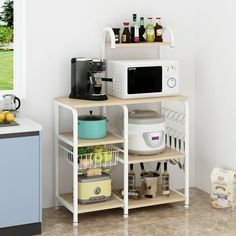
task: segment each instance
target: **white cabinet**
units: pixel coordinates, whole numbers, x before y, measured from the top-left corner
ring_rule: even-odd
[[[0,184],[1,188],[0,201],[0,235],[12,235],[10,236],[19,235],[32,235],[41,233],[42,212],[41,201],[41,152],[40,148],[41,144],[40,137],[41,126],[31,120],[22,118],[16,121],[21,125],[14,127],[0,128]]]

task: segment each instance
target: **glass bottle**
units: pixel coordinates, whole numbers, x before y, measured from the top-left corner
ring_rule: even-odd
[[[139,29],[137,21],[137,14],[133,14],[133,21],[131,29],[131,42],[134,43],[138,43],[139,41]]]
[[[140,42],[145,42],[146,41],[145,37],[145,33],[146,31],[144,25],[144,17],[140,17],[140,23],[139,34],[139,38]]]
[[[125,22],[123,23],[124,27],[124,28],[122,36],[122,43],[130,43],[130,39],[131,37],[129,29],[129,22]]]
[[[161,24],[161,18],[159,17],[156,18],[155,34],[155,41],[158,42],[163,42],[162,33],[163,35],[163,28]]]
[[[151,16],[150,18],[149,16],[146,28],[146,41],[149,42],[154,42],[155,38],[155,33],[153,24]]]
[[[145,190],[144,185],[144,176],[146,172],[145,170],[144,163],[140,163],[141,171],[140,175],[141,189],[141,196],[143,199]]]
[[[136,186],[135,181],[135,172],[133,170],[133,164],[130,164],[130,170],[128,174],[128,189],[130,190],[134,190]]]
[[[169,173],[167,171],[167,162],[164,162],[164,172],[162,174],[162,195],[167,196],[169,196],[170,192],[169,187]]]
[[[161,169],[161,162],[158,162],[156,168],[156,172],[158,176],[157,189],[157,193],[161,195],[162,193],[162,184]]]

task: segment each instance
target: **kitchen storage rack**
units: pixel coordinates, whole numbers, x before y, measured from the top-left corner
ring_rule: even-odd
[[[127,218],[129,209],[178,202],[184,201],[187,209],[189,206],[189,108],[188,97],[179,95],[177,96],[155,97],[150,98],[128,99],[126,100],[110,96],[108,96],[108,100],[104,101],[94,101],[75,99],[71,99],[67,97],[59,97],[55,98],[55,175],[55,184],[56,206],[62,205],[73,213],[73,224],[78,226],[78,214],[116,208],[124,208],[124,218]],[[123,144],[123,151],[118,153],[122,154],[117,156],[117,161],[123,164],[124,174],[124,184],[123,182],[124,195],[123,199],[119,197],[119,191],[114,190],[110,201],[82,205],[78,203],[78,171],[79,167],[78,160],[79,159],[77,151],[79,147],[99,145],[110,145]],[[182,141],[184,142],[184,148],[173,147],[174,139],[171,145],[168,140],[166,149],[161,154],[146,156],[137,156],[128,154],[128,106],[138,104],[161,104],[161,113],[170,112],[168,119],[173,119],[177,122],[179,121],[184,127],[183,132],[178,130],[180,136],[181,132],[183,133]],[[169,197],[163,196],[159,196],[154,199],[144,199],[136,200],[128,199],[128,168],[129,164],[134,164],[143,162],[153,162],[168,161],[173,164],[177,164],[184,171],[185,181],[184,194],[176,190],[171,190]],[[102,107],[105,116],[107,112],[106,108],[112,106],[118,106],[122,108],[123,114],[123,137],[113,133],[108,133],[107,137],[95,140],[77,139],[78,130],[77,119],[79,110],[85,108],[98,107]],[[157,43],[115,44],[115,37],[112,28],[107,27],[102,31],[101,44],[101,59],[105,59],[105,51],[107,46],[113,49],[117,48],[138,47],[174,47],[174,36],[172,31],[169,27],[165,27],[165,31],[169,33],[170,38],[170,42]],[[69,146],[70,153],[73,157],[69,162],[73,167],[73,193],[61,193],[59,188],[60,184],[60,160],[59,151],[62,142]],[[71,133],[62,133],[60,129],[60,120],[59,111],[63,108],[71,111],[73,116],[73,129]],[[169,103],[176,102],[184,103],[184,112],[182,113],[167,110],[164,105],[167,101]],[[106,43],[106,37],[108,33],[111,39],[109,44]],[[169,131],[174,132],[173,128],[169,127]],[[184,161],[182,165],[180,160]]]
[[[188,207],[189,203],[189,138],[189,113],[188,98],[185,96],[158,97],[137,99],[129,99],[125,100],[109,96],[107,101],[99,101],[101,102],[76,99],[72,99],[65,97],[61,97],[55,98],[55,132],[56,130],[55,141],[56,167],[56,205],[62,204],[64,206],[73,213],[73,221],[76,226],[78,222],[78,214],[95,211],[117,208],[124,208],[124,217],[128,217],[128,209],[176,202],[185,201],[185,207]],[[144,104],[168,102],[174,102],[172,101],[182,102],[185,106],[185,120],[184,124],[185,130],[185,152],[181,152],[168,147],[160,154],[148,156],[137,156],[128,154],[128,105],[137,104]],[[77,179],[79,166],[77,149],[82,146],[105,145],[112,144],[123,144],[123,154],[118,156],[117,161],[123,164],[124,172],[124,199],[120,198],[118,193],[114,192],[110,201],[84,205],[78,204],[78,184]],[[128,199],[128,165],[143,162],[147,162],[175,160],[178,159],[185,159],[185,192],[183,194],[175,190],[172,190],[169,197],[158,197],[155,199],[148,199],[134,200]],[[120,135],[109,133],[107,138],[96,140],[86,140],[78,139],[77,135],[78,133],[77,119],[79,109],[93,107],[108,107],[111,106],[118,106],[122,107],[123,113],[124,138],[119,136]],[[73,193],[59,193],[59,154],[60,142],[64,142],[71,147],[71,155],[73,152],[73,189],[74,189]],[[62,107],[71,111],[73,115],[73,133],[61,133],[59,127],[60,120],[59,111]]]

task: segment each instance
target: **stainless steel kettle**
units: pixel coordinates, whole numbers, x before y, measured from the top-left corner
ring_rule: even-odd
[[[21,106],[21,102],[19,98],[12,94],[6,94],[4,95],[3,96],[3,110],[7,110],[13,112],[17,111],[20,107]]]

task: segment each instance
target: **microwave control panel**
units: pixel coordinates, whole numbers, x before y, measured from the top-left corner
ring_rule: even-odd
[[[178,87],[178,65],[174,63],[170,64],[167,64],[165,70],[165,76],[167,88],[174,89],[177,87]]]

